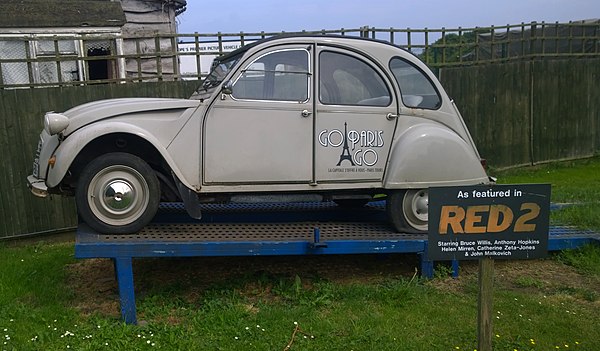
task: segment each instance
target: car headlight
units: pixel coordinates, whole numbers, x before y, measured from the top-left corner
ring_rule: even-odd
[[[45,114],[44,121],[44,128],[47,133],[51,135],[57,134],[63,131],[68,127],[69,123],[69,118],[63,115],[58,113],[49,112]]]

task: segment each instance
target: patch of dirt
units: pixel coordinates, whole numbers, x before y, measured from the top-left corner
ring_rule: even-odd
[[[204,293],[209,289],[235,289],[248,297],[248,311],[252,313],[258,312],[252,301],[268,299],[276,300],[280,298],[271,291],[273,284],[281,279],[292,283],[296,276],[300,277],[305,288],[310,288],[315,282],[325,280],[340,284],[371,283],[402,277],[409,279],[413,277],[419,264],[418,256],[414,255],[384,255],[286,256],[169,258],[151,259],[134,259],[134,274],[136,295],[138,299],[157,291],[174,291],[178,298],[190,303],[199,303]],[[495,260],[495,286],[534,293],[553,294],[563,291],[590,292],[600,295],[600,279],[593,279],[579,274],[574,269],[549,259],[544,260],[510,261]],[[114,269],[111,259],[85,259],[68,266],[70,288],[76,295],[74,305],[85,314],[97,313],[118,318],[120,315],[118,289],[114,276]],[[439,290],[460,293],[477,283],[478,266],[476,261],[461,262],[459,278],[437,278],[427,283]],[[171,316],[173,323],[177,323],[177,316]]]
[[[117,283],[114,277],[114,268],[111,260],[107,259],[86,259],[67,266],[68,278],[68,287],[75,293],[74,306],[78,309],[85,315],[97,313],[102,315],[106,315],[120,317],[118,288]]]
[[[133,263],[136,298],[142,298],[152,290],[167,290],[171,287],[177,287],[178,298],[195,304],[207,289],[214,288],[224,285],[230,286],[238,280],[240,285],[234,287],[243,291],[244,295],[257,298],[276,298],[271,292],[272,282],[281,279],[292,281],[298,275],[301,279],[304,286],[309,288],[313,281],[324,280],[343,284],[376,282],[391,278],[412,277],[419,264],[417,255],[337,255],[333,256],[267,256],[245,257],[206,257],[143,259],[134,259]],[[115,279],[113,263],[110,259],[85,259],[68,266],[69,287],[75,294],[74,305],[85,314],[97,313],[116,317],[120,317],[118,287]],[[255,306],[249,305],[249,311],[256,311]]]

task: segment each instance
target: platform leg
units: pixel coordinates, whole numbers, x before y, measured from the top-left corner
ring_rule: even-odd
[[[458,278],[459,274],[459,261],[455,259],[453,260],[452,261],[452,277],[454,278]]]
[[[421,254],[421,276],[429,279],[433,278],[434,272],[434,262],[429,260],[424,256],[426,255]]]
[[[124,258],[120,257],[114,259],[115,266],[115,270],[119,291],[122,319],[128,324],[137,324],[136,309],[134,289],[134,284],[132,262],[132,257],[126,257]]]
[[[425,278],[433,278],[434,272],[434,262],[428,259],[428,246],[427,241],[424,246],[424,251],[419,253],[420,260],[421,266],[421,276]]]

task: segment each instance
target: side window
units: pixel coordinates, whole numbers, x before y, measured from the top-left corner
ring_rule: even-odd
[[[391,97],[390,92],[384,81],[375,69],[366,63],[358,59],[351,56],[334,52],[323,51],[319,57],[319,97],[322,104],[348,105],[381,106],[388,106],[391,102]]]
[[[411,108],[438,109],[441,105],[441,98],[432,83],[424,73],[416,67],[404,60],[399,58],[392,58],[390,62],[390,68],[400,88],[404,105]]]
[[[232,96],[237,99],[267,100],[303,102],[308,101],[309,95],[309,55],[308,51],[301,49],[292,49],[273,52],[260,57],[243,69],[241,75],[234,84]]]

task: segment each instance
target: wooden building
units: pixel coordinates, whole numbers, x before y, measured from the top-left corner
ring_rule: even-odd
[[[71,82],[108,81],[124,81],[128,78],[154,76],[160,73],[157,79],[170,80],[178,67],[174,54],[177,49],[176,38],[156,39],[157,35],[164,36],[176,33],[176,16],[185,10],[186,0],[1,0],[0,5],[0,53],[0,88],[59,85]]]
[[[121,28],[125,23],[125,17],[120,3],[103,0],[71,1],[55,0],[3,0],[0,4],[0,46],[0,82],[4,85],[44,84],[95,79],[108,79],[118,75],[118,68],[115,60],[92,60],[85,62],[78,59],[83,57],[110,56],[118,53]],[[80,40],[84,35],[88,40]],[[59,56],[61,60],[52,60]]]
[[[126,65],[126,73],[128,77],[141,77],[155,75],[159,65],[163,80],[169,80],[172,75],[178,73],[179,66],[176,55],[177,51],[177,37],[155,39],[157,34],[162,36],[170,34],[177,33],[176,16],[184,12],[186,8],[186,0],[121,0],[122,7],[127,21],[122,28],[124,43],[124,54],[133,55],[140,58],[128,59]],[[152,54],[160,54],[159,58]]]

